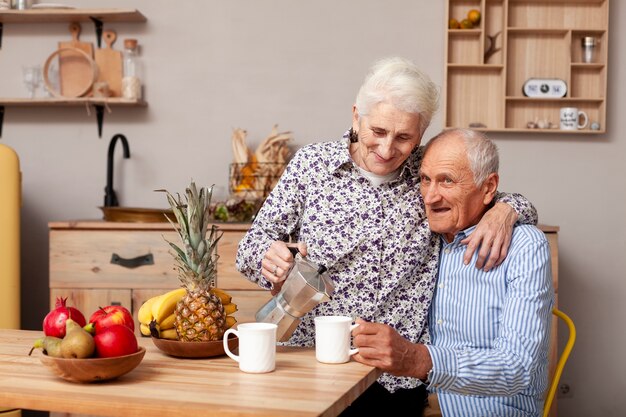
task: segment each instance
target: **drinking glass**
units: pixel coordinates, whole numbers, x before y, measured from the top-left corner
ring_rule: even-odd
[[[37,90],[42,82],[42,74],[40,65],[33,65],[29,66],[23,66],[23,80],[26,87],[29,93],[30,98],[35,98]]]

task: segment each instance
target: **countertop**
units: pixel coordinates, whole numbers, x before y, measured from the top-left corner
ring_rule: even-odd
[[[380,371],[353,361],[338,365],[321,364],[316,361],[314,349],[278,347],[275,372],[263,374],[247,374],[239,371],[237,362],[225,356],[205,359],[181,359],[168,356],[157,349],[149,338],[140,338],[138,342],[148,350],[141,364],[132,371],[116,380],[90,384],[70,383],[59,378],[40,362],[41,351],[37,350],[28,356],[30,348],[35,340],[43,335],[41,331],[33,331],[0,329],[0,406],[28,409],[110,416],[146,417],[160,415],[193,417],[206,416],[336,416],[378,378]]]

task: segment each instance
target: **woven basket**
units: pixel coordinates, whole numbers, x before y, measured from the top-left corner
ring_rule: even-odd
[[[286,164],[282,163],[234,163],[230,165],[229,186],[231,194],[251,199],[265,199],[269,194],[276,184],[284,171]]]

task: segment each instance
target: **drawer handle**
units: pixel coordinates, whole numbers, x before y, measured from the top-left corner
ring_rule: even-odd
[[[154,263],[153,255],[151,254],[142,255],[131,259],[122,258],[117,254],[113,252],[110,263],[119,265],[126,268],[134,268],[145,265],[153,265]]]

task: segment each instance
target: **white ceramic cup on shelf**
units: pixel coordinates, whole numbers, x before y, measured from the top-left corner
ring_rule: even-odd
[[[345,316],[319,316],[314,319],[315,325],[315,340],[316,358],[319,362],[333,364],[344,363],[349,361],[350,357],[358,352],[358,348],[351,349],[351,331],[359,325],[353,323],[353,318]]]
[[[276,337],[277,325],[270,323],[244,323],[237,326],[237,329],[229,329],[224,333],[223,340],[223,344],[225,352],[228,356],[239,363],[239,367],[241,371],[249,373],[265,373],[274,371],[275,367],[276,347]],[[228,337],[231,333],[237,336],[239,340],[239,355],[235,355],[230,351],[227,341]]]
[[[583,129],[587,126],[588,122],[588,117],[585,112],[574,107],[564,107],[560,109],[560,130],[574,130]]]

